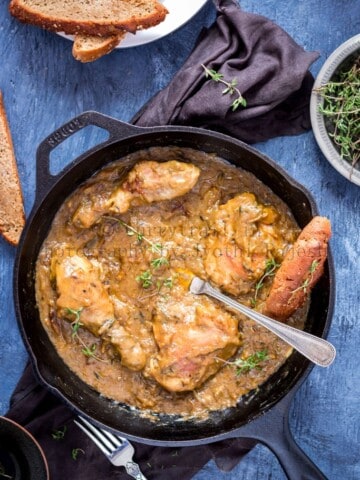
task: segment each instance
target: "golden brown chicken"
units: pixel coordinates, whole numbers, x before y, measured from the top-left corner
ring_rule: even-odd
[[[72,253],[69,248],[68,255],[54,256],[52,260],[52,265],[53,275],[55,278],[58,297],[56,303],[57,307],[63,315],[71,317],[71,311],[76,311],[81,312],[81,323],[90,331],[97,336],[100,330],[106,322],[114,319],[114,308],[107,291],[100,279],[101,269],[96,263],[89,260],[84,256]],[[64,248],[63,253],[67,250]]]
[[[282,258],[288,241],[282,237],[276,222],[279,216],[273,207],[259,204],[254,194],[245,192],[234,197],[214,211],[210,219],[215,229],[215,235],[210,236],[208,240],[207,251],[204,264],[207,275],[211,281],[231,294],[238,295],[249,292],[253,286],[255,281],[261,277],[265,270],[267,260],[271,258]]]
[[[70,249],[64,249],[60,257],[53,256],[52,262],[58,297],[56,303],[59,315],[70,321],[74,321],[74,314],[78,316],[80,326],[85,328],[96,336],[101,337],[106,343],[111,343],[120,356],[122,364],[132,370],[141,370],[146,366],[147,352],[142,345],[151,343],[151,337],[148,330],[142,327],[137,317],[137,312],[135,307],[124,303],[115,297],[109,295],[107,289],[101,281],[101,269],[97,263],[77,254],[72,253]],[[69,252],[65,257],[64,252]],[[135,332],[139,334],[137,338]]]
[[[149,366],[145,373],[153,378],[166,389],[173,392],[179,392],[193,390],[200,386],[223,366],[225,360],[231,357],[236,351],[240,344],[240,338],[238,330],[238,319],[219,307],[206,297],[196,297],[179,287],[174,290],[170,299],[166,299],[158,302],[153,324],[154,337],[159,349],[158,353],[150,359]]]
[[[110,325],[102,331],[99,332],[105,341],[110,342],[120,356],[121,364],[134,371],[140,371],[144,369],[149,357],[156,349],[152,333],[151,326],[148,327],[142,318],[141,314],[135,306],[128,302],[124,302],[113,295],[111,298],[114,304],[115,318],[114,323]]]
[[[200,173],[200,169],[194,165],[174,160],[165,162],[145,161],[137,163],[129,173],[125,181],[109,195],[104,197],[100,195],[93,197],[85,196],[81,204],[73,216],[73,221],[76,226],[83,228],[90,228],[104,213],[124,213],[132,206],[138,206],[143,204],[172,199],[183,195],[190,191],[196,183]]]

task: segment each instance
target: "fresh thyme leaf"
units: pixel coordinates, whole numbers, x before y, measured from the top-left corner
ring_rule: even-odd
[[[161,254],[163,249],[163,245],[160,243],[156,243],[147,238],[145,235],[126,223],[120,219],[115,218],[117,217],[108,216],[104,216],[105,220],[106,218],[108,219],[116,221],[124,227],[126,228],[126,232],[128,236],[136,236],[137,240],[140,242],[144,240],[146,242],[150,245],[150,248],[153,253],[156,253]]]
[[[233,79],[229,81],[225,80],[223,74],[220,73],[212,69],[208,69],[205,65],[201,64],[201,65],[205,72],[205,77],[209,78],[217,83],[223,83],[226,87],[222,92],[223,95],[237,95],[237,98],[230,104],[232,111],[236,110],[241,106],[246,108],[247,103],[245,99],[242,95],[240,91],[237,87],[237,79]]]
[[[96,348],[96,344],[92,344],[91,346],[84,346],[84,348],[82,348],[82,353],[87,357],[94,357],[95,355]]]
[[[54,440],[60,440],[64,439],[66,431],[67,431],[67,427],[66,426],[63,426],[63,427],[52,431],[51,435]]]
[[[264,350],[258,351],[251,355],[245,358],[238,358],[233,361],[228,361],[221,358],[217,357],[216,356],[217,360],[221,361],[236,368],[236,374],[239,375],[247,373],[253,369],[261,370],[263,367],[262,363],[268,360],[268,352],[265,348]]]
[[[83,307],[82,307],[78,309],[67,308],[69,307],[65,308],[65,312],[68,314],[74,315],[75,317],[75,322],[78,322],[80,319],[80,315],[83,309]]]
[[[77,310],[69,308],[65,308],[66,314],[70,314],[75,316],[75,320],[71,323],[72,333],[72,338],[74,339],[78,336],[78,332],[81,326],[84,324],[80,322],[80,315],[83,309],[83,307],[82,307],[78,309]]]
[[[223,80],[223,74],[220,73],[212,69],[208,69],[203,65],[201,66],[205,69],[205,74],[206,78],[210,78],[209,77],[214,81],[217,82],[221,81],[222,78]]]
[[[163,281],[163,285],[166,287],[171,289],[173,286],[173,279],[174,278],[170,277],[168,278]]]
[[[153,282],[152,277],[152,273],[148,270],[141,273],[141,274],[136,277],[136,281],[142,284],[142,287],[146,289],[152,286]]]
[[[78,331],[81,326],[83,326],[83,322],[82,324],[79,320],[77,320],[71,323],[72,331],[72,336],[73,340],[77,335],[78,337]]]
[[[265,279],[271,277],[275,275],[275,270],[281,265],[279,264],[278,264],[274,258],[270,258],[272,259],[267,259],[265,265],[265,271],[261,278],[258,281],[255,286],[255,292],[254,296],[251,300],[251,302],[252,306],[256,306],[258,295],[260,291],[264,284]]]
[[[154,253],[161,254],[163,249],[163,247],[161,243],[152,243],[151,247],[151,251]]]
[[[316,270],[317,266],[319,265],[319,261],[318,260],[314,260],[311,265],[310,268],[310,274],[312,274],[313,275]]]
[[[168,286],[169,284],[168,279],[164,281],[158,278],[155,283],[153,275],[152,269],[156,270],[165,265],[169,265],[169,259],[163,255],[164,250],[164,246],[159,242],[154,242],[138,231],[137,230],[120,219],[110,216],[104,216],[105,219],[109,219],[117,222],[125,228],[127,235],[131,236],[135,236],[139,242],[144,241],[148,243],[150,251],[155,254],[160,255],[160,257],[154,258],[149,262],[151,269],[142,272],[136,277],[136,281],[141,284],[142,288],[147,289],[155,285],[159,292],[162,286],[163,285]],[[166,281],[167,285],[164,285]]]
[[[140,243],[141,243],[144,238],[144,234],[135,231],[128,228],[126,232],[127,235],[130,236],[136,236],[137,241]]]
[[[158,257],[160,258],[152,259],[150,263],[153,268],[157,269],[164,265],[168,265],[169,264],[169,260],[165,257]]]
[[[78,457],[79,453],[81,453],[85,454],[85,451],[83,449],[79,448],[74,448],[71,453],[72,459],[76,461]]]
[[[236,374],[239,375],[246,373],[253,369],[262,369],[261,363],[268,359],[268,354],[267,350],[261,350],[263,351],[258,351],[251,355],[245,359],[240,359],[242,358],[236,359],[233,363],[236,368],[237,366]]]
[[[336,81],[330,81],[319,88],[315,90],[323,99],[323,104],[318,107],[321,114],[328,119],[328,133],[337,147],[340,155],[343,159],[351,163],[352,167],[356,165],[360,158],[360,55],[354,61],[351,67],[340,73]]]
[[[242,97],[243,98],[239,98],[235,99],[231,105],[232,109],[232,111],[234,111],[241,106],[246,107],[246,100]]]
[[[80,321],[80,315],[84,307],[82,307],[76,310],[69,308],[65,308],[66,313],[69,314],[75,315],[75,320],[71,323],[72,335],[71,334],[72,339],[80,344],[82,348],[82,353],[87,357],[91,357],[95,359],[104,363],[108,363],[107,361],[95,355],[96,348],[97,348],[95,343],[90,346],[87,345],[79,334],[79,328],[85,325]],[[107,319],[103,324],[103,326],[108,325],[110,326],[114,321],[114,319]]]
[[[309,270],[309,274],[308,276],[299,287],[292,291],[292,295],[298,291],[303,289],[304,294],[306,294],[309,286],[313,279],[314,275],[315,272],[319,264],[319,260],[313,260],[313,261],[310,266]]]

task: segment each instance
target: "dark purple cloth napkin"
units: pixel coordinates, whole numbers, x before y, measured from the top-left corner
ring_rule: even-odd
[[[307,52],[301,47],[283,30],[267,18],[242,11],[235,0],[214,0],[217,11],[217,19],[211,27],[203,30],[192,53],[167,87],[152,98],[131,121],[140,126],[155,126],[171,124],[195,126],[223,132],[249,143],[259,142],[276,136],[300,134],[310,128],[309,104],[313,78],[308,70],[310,66],[319,56],[317,52]],[[226,86],[206,78],[201,64],[222,74],[225,81],[236,80],[238,88],[248,103],[232,112],[230,106],[236,95],[230,96],[222,93]]]
[[[50,475],[50,480],[61,480],[65,479],[78,480],[94,480],[105,479],[130,480],[123,467],[114,467],[84,433],[72,422],[76,416],[65,404],[38,383],[32,369],[30,363],[26,368],[11,398],[9,410],[5,416],[20,424],[32,433],[43,449],[49,465]],[[255,443],[242,439],[230,439],[218,443],[201,446],[175,448],[150,446],[133,442],[135,449],[134,459],[139,465],[144,475],[150,480],[188,480],[210,460],[214,459],[220,469],[230,471]],[[52,438],[58,432],[65,432],[62,438],[58,439]],[[77,452],[77,457],[73,460],[73,452]]]

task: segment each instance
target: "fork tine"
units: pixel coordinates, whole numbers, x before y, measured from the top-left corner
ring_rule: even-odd
[[[106,430],[99,427],[96,427],[84,418],[79,416],[79,420],[83,422],[87,428],[91,430],[96,436],[106,444],[106,446],[112,450],[115,448],[119,447],[125,443],[126,443],[125,439],[114,434]],[[105,437],[107,437],[107,439],[112,443],[108,443]]]
[[[114,444],[115,447],[119,447],[120,446],[124,443],[122,439],[108,431],[104,429],[101,429],[101,430],[105,436],[106,435],[110,441]]]
[[[86,427],[76,420],[74,420],[74,423],[91,439],[105,455],[109,455],[110,453],[108,449],[93,435],[92,434]]]
[[[105,455],[110,455],[113,450],[117,445],[112,445],[110,441],[102,434],[103,430],[101,431],[97,428],[92,425],[92,424],[82,417],[78,417],[81,423],[74,419],[74,421],[89,437],[101,450]]]
[[[142,473],[138,464],[133,460],[134,448],[132,444],[125,438],[116,435],[92,424],[87,420],[84,417],[78,416],[78,420],[74,419],[74,423],[92,440],[105,455],[111,463],[116,466],[123,466],[128,474],[137,480],[146,480],[146,477]]]

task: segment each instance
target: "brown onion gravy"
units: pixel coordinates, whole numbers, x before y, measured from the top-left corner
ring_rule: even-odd
[[[135,337],[151,332],[152,312],[159,295],[171,299],[173,288],[141,288],[138,276],[149,268],[143,254],[146,247],[141,236],[164,245],[170,245],[170,265],[178,272],[191,272],[204,277],[203,261],[206,248],[206,240],[213,228],[202,214],[244,192],[252,192],[260,203],[274,207],[280,216],[275,228],[287,242],[287,249],[296,239],[299,229],[288,207],[267,187],[252,174],[234,166],[213,155],[191,149],[172,147],[156,147],[134,153],[107,166],[95,174],[66,199],[56,215],[38,258],[36,270],[36,292],[41,321],[58,353],[69,367],[86,383],[103,395],[113,400],[136,408],[143,412],[163,413],[202,418],[210,411],[222,409],[236,405],[241,397],[260,386],[281,366],[292,351],[290,347],[270,332],[242,316],[238,316],[241,343],[236,354],[214,375],[193,391],[175,393],[166,390],[151,378],[145,378],[141,371],[134,371],[123,365],[120,357],[111,346],[84,328],[80,328],[75,335],[72,322],[56,315],[57,290],[51,269],[52,255],[69,255],[69,250],[101,262],[105,285],[117,299],[127,305],[133,313],[133,333]],[[121,216],[122,224],[110,218],[102,218],[89,228],[79,229],[71,221],[84,195],[104,195],[120,182],[135,163],[145,160],[164,161],[174,159],[196,165],[202,170],[199,179],[192,191],[178,198],[131,208]],[[238,356],[244,358],[264,349],[267,353],[266,359],[257,367],[238,375],[232,363]],[[303,328],[306,307],[290,318],[288,323],[298,328]],[[257,294],[257,309],[266,297],[272,280],[269,276]],[[239,296],[238,300],[250,307],[255,294],[255,283],[250,292]],[[130,234],[124,224],[132,227],[142,235]],[[84,355],[84,345],[92,351],[93,355]],[[175,283],[181,281],[181,273],[172,279]]]

